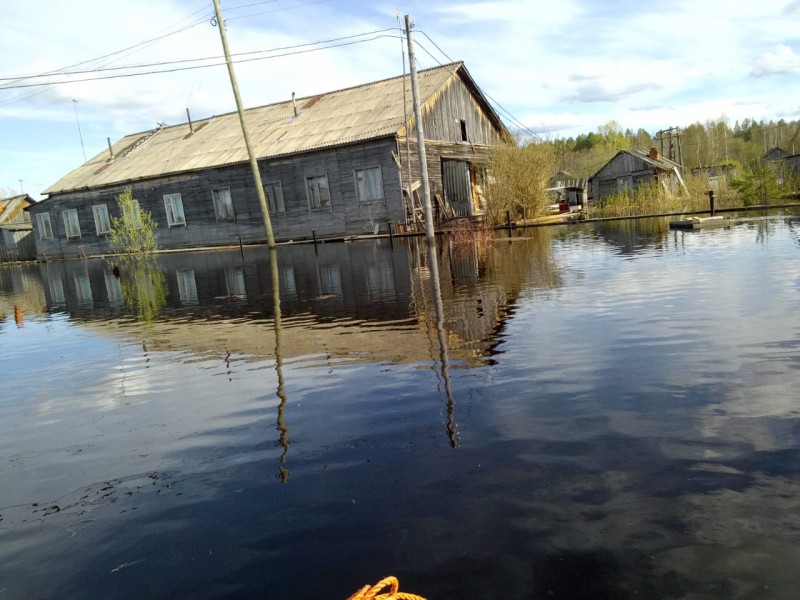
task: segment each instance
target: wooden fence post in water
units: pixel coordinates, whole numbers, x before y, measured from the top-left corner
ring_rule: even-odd
[[[390,240],[390,244],[393,248],[393,223],[394,222],[390,221],[387,223],[388,227],[389,237]]]
[[[512,224],[510,212],[508,209],[506,212],[506,219],[509,236],[513,235],[512,234]]]

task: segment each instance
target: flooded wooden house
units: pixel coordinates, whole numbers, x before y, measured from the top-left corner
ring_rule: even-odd
[[[694,177],[700,177],[704,179],[707,189],[718,191],[726,187],[736,175],[736,167],[732,164],[719,165],[704,167],[696,167],[691,169],[691,172]]]
[[[591,178],[589,184],[593,201],[598,202],[611,195],[619,193],[629,193],[641,186],[657,183],[663,186],[667,192],[677,194],[685,185],[682,178],[679,164],[660,155],[656,148],[649,150],[623,150],[619,152],[611,159]]]
[[[33,259],[35,254],[35,248],[30,215],[26,210],[34,204],[34,200],[27,194],[22,194],[0,200],[0,262],[16,261]]]
[[[275,237],[279,241],[342,236],[386,231],[390,228],[413,230],[422,224],[419,165],[409,76],[403,76],[246,110],[246,118],[265,189]],[[237,112],[127,135],[46,189],[47,199],[32,208],[38,257],[98,255],[111,252],[108,241],[112,218],[118,214],[116,197],[130,186],[141,210],[149,211],[158,225],[156,232],[162,250],[265,242],[264,226]],[[459,62],[417,72],[431,190],[440,218],[482,214],[482,165],[491,146],[505,143],[509,133],[463,64]]]

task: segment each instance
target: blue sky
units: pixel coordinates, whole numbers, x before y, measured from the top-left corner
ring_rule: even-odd
[[[505,110],[531,129],[557,138],[592,131],[613,118],[624,128],[655,130],[711,119],[798,119],[800,111],[800,0],[676,0],[671,3],[586,0],[513,0],[489,2],[458,0],[387,2],[380,0],[222,0],[232,53],[291,49],[249,56],[273,58],[236,64],[244,104],[253,106],[305,96],[401,74],[403,67],[397,15],[410,14],[414,20],[419,68],[462,59],[479,85]],[[0,190],[14,192],[23,189],[34,197],[82,162],[81,133],[87,158],[105,150],[108,136],[114,141],[124,135],[186,120],[187,106],[195,119],[236,110],[224,66],[82,82],[77,79],[126,73],[124,69],[58,77],[71,82],[37,87],[11,87],[53,81],[57,78],[22,78],[80,64],[87,70],[222,56],[218,30],[211,25],[212,2],[203,0],[138,0],[134,3],[93,0],[3,0],[4,29],[0,41]],[[319,46],[301,46],[351,36],[333,48],[299,53]],[[169,68],[157,65],[140,71]],[[170,68],[199,64],[184,62]]]

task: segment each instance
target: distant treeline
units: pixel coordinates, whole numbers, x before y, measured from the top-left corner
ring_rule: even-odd
[[[800,153],[800,121],[772,121],[746,119],[731,126],[727,119],[723,118],[661,132],[649,132],[641,128],[635,131],[628,129],[623,130],[617,121],[610,121],[592,132],[565,139],[561,138],[547,141],[555,150],[563,169],[578,177],[591,177],[619,150],[657,148],[664,156],[682,164],[685,170],[701,167],[729,164],[748,170],[760,162],[765,153],[774,148],[779,147],[789,154]]]

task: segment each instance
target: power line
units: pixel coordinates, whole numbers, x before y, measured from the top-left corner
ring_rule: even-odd
[[[138,69],[215,60],[219,60],[223,57],[215,56],[148,63],[133,64],[74,71],[63,71],[56,74],[64,76],[97,73],[130,69]],[[376,30],[352,35],[306,43],[261,50],[236,53],[231,55],[237,57],[296,49],[353,39],[392,31],[398,29],[393,27],[380,30]],[[26,80],[54,76],[53,71],[44,73],[29,75],[22,78]],[[0,81],[19,80],[21,77],[0,77]],[[0,85],[0,89],[15,89],[11,86],[7,87]]]
[[[328,2],[333,0],[316,0],[303,4],[297,5],[266,11],[226,18],[226,22],[257,16],[290,10]],[[273,0],[266,0],[266,1],[253,4],[247,6],[254,6],[260,4],[267,4]],[[237,8],[245,8],[244,6]]]
[[[474,83],[481,93],[509,119],[512,124],[529,135],[539,139],[539,135],[529,128],[515,116],[501,105],[484,90],[479,87],[477,83]],[[424,31],[420,31],[420,33],[425,36],[450,63],[455,62],[445,53],[439,47]],[[441,62],[426,48],[417,41],[416,44],[430,56],[439,66],[443,66]]]
[[[178,30],[148,39],[128,47],[97,57],[83,61],[49,72],[32,76],[25,76],[25,75],[9,78],[3,78],[0,80],[7,80],[24,81],[33,77],[52,76],[56,76],[62,74],[70,69],[98,61],[130,51],[146,45],[150,45],[156,42],[176,34],[180,33],[207,21],[209,17],[205,16]],[[0,86],[0,89],[14,89],[17,87],[29,87],[22,85],[20,86]],[[202,11],[198,10],[182,20],[185,20]]]
[[[86,77],[78,79],[72,79],[34,83],[10,84],[0,86],[0,90],[5,90],[77,83],[109,79],[114,79],[157,74],[169,73],[207,68],[225,65],[225,61],[199,65],[181,66],[165,69],[159,69],[129,73],[121,73],[113,75],[102,75],[95,77]],[[335,40],[350,40],[339,43],[333,43],[322,47],[299,50],[295,49],[327,42],[320,42],[300,45],[285,48],[292,51],[283,52],[276,54],[246,58],[233,61],[238,64],[297,55],[375,41],[382,38],[397,38],[398,36],[383,35],[378,32],[369,39],[353,39],[353,37],[362,37],[370,33]],[[145,65],[141,68],[149,68],[149,66],[166,66],[171,64],[184,65],[188,62],[214,60],[219,60],[219,56],[215,58],[191,59]],[[88,72],[104,72],[136,67],[114,67]],[[278,51],[283,49],[245,52],[238,56],[243,56],[252,54]],[[390,31],[390,29],[379,31]]]

